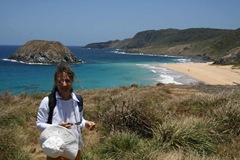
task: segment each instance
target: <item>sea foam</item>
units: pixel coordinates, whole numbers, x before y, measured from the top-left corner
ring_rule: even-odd
[[[27,62],[19,61],[11,59],[7,59],[5,58],[1,60],[6,61],[17,63],[27,64],[32,65],[50,65],[52,64],[44,63],[37,63]]]
[[[159,64],[137,64],[139,67],[147,69],[153,73],[157,75],[157,76],[154,80],[158,82],[164,83],[166,84],[170,83],[177,84],[190,84],[198,82],[198,81],[190,77],[185,74],[171,70],[168,69],[160,66]]]

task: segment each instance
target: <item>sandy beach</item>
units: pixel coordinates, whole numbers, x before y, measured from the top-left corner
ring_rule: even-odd
[[[191,63],[171,64],[161,64],[160,66],[168,69],[183,73],[191,77],[207,84],[216,85],[233,85],[240,84],[240,69],[233,69],[231,65],[223,65],[225,66],[217,65],[213,65],[212,62],[209,62],[205,63]]]

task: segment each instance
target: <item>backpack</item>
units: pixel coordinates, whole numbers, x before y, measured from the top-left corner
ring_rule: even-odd
[[[48,95],[49,101],[48,106],[49,104],[49,114],[47,123],[50,124],[52,124],[53,111],[56,105],[56,99],[55,92],[52,92],[52,93]],[[79,111],[80,112],[82,112],[83,108],[83,100],[81,96],[82,95],[77,95],[76,93],[76,96],[79,101],[80,102],[76,102],[78,103]]]

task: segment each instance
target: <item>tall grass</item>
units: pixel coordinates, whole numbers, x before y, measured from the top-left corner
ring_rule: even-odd
[[[193,151],[198,153],[201,155],[206,155],[213,154],[217,153],[217,145],[223,142],[222,136],[214,132],[214,128],[211,122],[200,122],[202,123],[192,124],[194,125],[184,126],[179,124],[171,125],[163,125],[158,127],[160,128],[156,131],[155,135],[156,143],[155,141],[156,146],[162,149],[167,150],[179,150],[179,149],[187,152],[189,151]]]
[[[212,160],[223,159],[225,160],[240,159],[240,155],[239,151],[240,147],[239,139],[240,129],[240,91],[239,86],[206,86],[202,83],[201,86],[194,86],[160,85],[149,87],[141,87],[134,85],[129,87],[123,86],[118,88],[90,90],[86,91],[77,91],[84,97],[84,113],[85,119],[94,120],[97,125],[94,132],[83,130],[83,134],[84,148],[81,156],[85,159],[97,160],[100,159],[136,159],[153,160],[157,159],[164,160]],[[37,110],[41,101],[45,94],[39,94],[31,95],[23,94],[14,96],[9,93],[5,93],[0,96],[0,152],[1,150],[0,159],[39,159],[45,157],[40,148],[38,139],[40,133],[36,130],[35,125]]]
[[[0,96],[0,110],[1,108],[0,117],[0,130],[1,128],[0,137],[0,151],[1,149],[0,159],[13,160],[11,159],[18,160],[23,160],[32,159],[29,153],[30,151],[26,149],[38,142],[38,133],[35,128],[35,124],[37,112],[37,107],[40,101],[33,98],[24,93],[18,96],[14,96],[9,93],[5,93]]]

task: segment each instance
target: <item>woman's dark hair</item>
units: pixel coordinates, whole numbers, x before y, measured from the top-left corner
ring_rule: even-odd
[[[54,92],[58,91],[56,84],[58,74],[64,72],[68,74],[69,78],[73,81],[74,81],[74,79],[76,76],[74,72],[72,70],[69,64],[67,63],[59,63],[55,72],[54,77],[54,84],[52,92]],[[73,89],[73,87],[71,90],[72,93]]]

